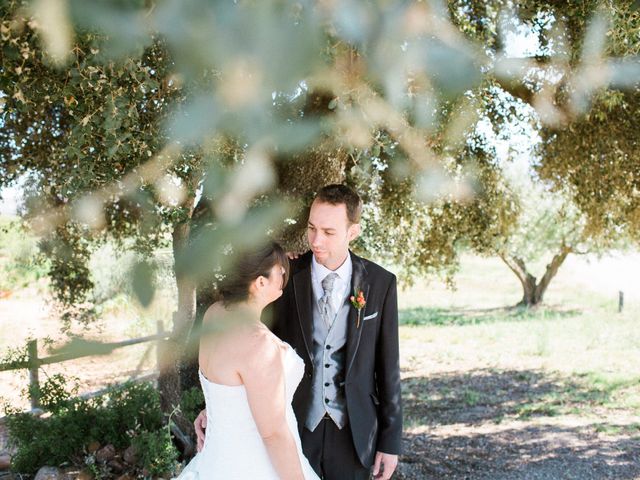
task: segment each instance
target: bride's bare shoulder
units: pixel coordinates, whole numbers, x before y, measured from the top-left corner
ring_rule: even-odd
[[[224,304],[220,301],[214,303],[209,306],[205,313],[203,318],[203,322],[209,322],[218,317],[222,316],[226,311]]]
[[[250,362],[258,361],[279,356],[281,352],[281,343],[269,329],[263,324],[254,324],[247,329],[245,337],[243,336],[241,349],[245,358]]]
[[[264,324],[258,323],[254,323],[247,326],[246,331],[245,329],[246,334],[245,338],[248,345],[251,346],[270,345],[274,343],[274,336]]]

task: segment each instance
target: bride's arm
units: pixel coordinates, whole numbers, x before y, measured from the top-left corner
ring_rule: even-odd
[[[239,371],[246,389],[249,405],[256,424],[267,450],[273,465],[280,478],[284,480],[299,480],[304,478],[300,461],[295,441],[286,419],[286,400],[284,371],[282,358],[283,352],[268,332],[260,332],[252,337],[250,344]]]

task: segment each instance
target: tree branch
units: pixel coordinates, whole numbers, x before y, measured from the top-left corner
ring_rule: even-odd
[[[500,253],[498,254],[503,261],[515,274],[518,278],[522,284],[525,289],[527,285],[532,279],[535,286],[535,279],[527,270],[526,266],[524,262],[521,258]]]
[[[541,298],[553,278],[557,273],[558,270],[565,260],[568,254],[572,252],[572,248],[565,245],[562,246],[561,252],[555,255],[552,260],[550,264],[547,265],[545,273],[540,282],[536,287],[536,297]]]

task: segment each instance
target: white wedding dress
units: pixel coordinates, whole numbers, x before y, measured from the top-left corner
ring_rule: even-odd
[[[178,478],[180,480],[214,479],[237,480],[279,480],[278,475],[273,467],[252,415],[249,405],[244,385],[232,386],[222,385],[210,382],[200,371],[199,375],[206,403],[207,423],[205,443],[203,448],[185,468]],[[283,363],[285,376],[286,414],[287,423],[295,440],[305,480],[319,480],[302,451],[296,419],[291,404],[293,396],[304,373],[304,362],[288,344]]]

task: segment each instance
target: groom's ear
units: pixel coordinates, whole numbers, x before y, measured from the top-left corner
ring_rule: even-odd
[[[360,235],[361,231],[361,225],[358,223],[354,223],[349,226],[348,232],[348,236],[349,242],[353,241],[355,239]]]

